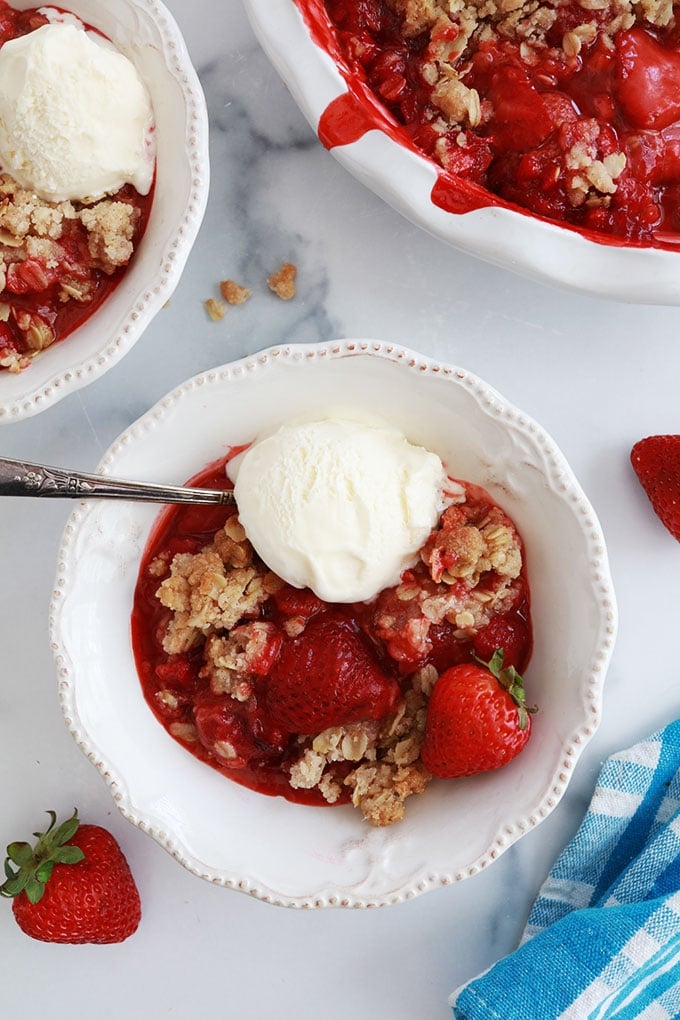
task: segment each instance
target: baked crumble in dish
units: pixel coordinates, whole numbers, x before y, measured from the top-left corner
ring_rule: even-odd
[[[489,658],[502,646],[506,665],[523,671],[532,653],[530,598],[522,539],[512,521],[484,489],[471,483],[449,480],[447,507],[419,553],[417,563],[372,600],[354,604],[326,604],[308,589],[293,588],[272,572],[256,555],[233,507],[171,507],[159,516],[144,553],[136,586],[131,624],[134,655],[145,699],[166,731],[192,754],[232,780],[257,791],[307,805],[325,806],[352,803],[373,826],[387,826],[403,818],[405,799],[423,792],[432,778],[419,758],[429,698],[437,678],[453,665]],[[225,489],[225,460],[193,478],[190,484],[206,488]]]
[[[432,195],[435,203],[456,212],[494,203],[472,193],[477,185],[499,202],[586,232],[655,247],[677,246],[680,232],[680,34],[673,3],[668,0],[295,0],[319,43],[331,53],[351,88],[366,88],[395,119],[402,139],[438,164],[443,171]],[[357,138],[368,127],[352,123],[353,104],[336,100],[320,119],[319,135],[329,147]],[[455,180],[474,186],[462,198]]]
[[[144,196],[130,184],[95,200],[49,201],[22,187],[8,173],[0,172],[0,369],[16,374],[27,368],[35,356],[53,344],[64,339],[94,313],[120,281],[146,228],[153,196],[153,188]],[[19,11],[0,0],[0,46],[52,23],[56,8],[35,8]]]

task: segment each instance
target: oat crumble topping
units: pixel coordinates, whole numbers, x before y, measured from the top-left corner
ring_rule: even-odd
[[[89,205],[69,202],[50,203],[23,189],[8,174],[0,174],[0,291],[3,295],[0,305],[0,323],[12,321],[20,333],[25,350],[19,350],[0,335],[0,367],[15,373],[27,368],[33,356],[57,341],[57,333],[49,320],[37,312],[29,312],[14,302],[13,294],[38,293],[57,284],[59,302],[85,304],[92,300],[97,285],[91,270],[99,271],[109,276],[128,263],[133,253],[133,239],[140,220],[139,209],[127,202],[105,198]],[[72,238],[74,227],[84,228],[89,260],[87,266],[75,261],[72,252]]]

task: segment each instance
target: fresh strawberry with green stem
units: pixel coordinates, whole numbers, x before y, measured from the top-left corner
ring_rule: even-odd
[[[466,776],[503,767],[525,747],[531,732],[531,713],[537,710],[527,708],[522,678],[512,666],[503,668],[503,649],[497,649],[488,664],[479,660],[454,666],[442,674],[435,683],[428,705],[426,723],[420,759],[431,774],[444,779]]]
[[[33,848],[28,842],[9,843],[5,865],[6,880],[0,888],[0,894],[13,899],[13,913],[20,928],[29,936],[40,941],[72,944],[121,942],[134,933],[142,916],[139,894],[125,857],[113,836],[101,826],[80,823],[76,810],[70,819],[56,826],[56,814],[49,810],[50,824],[44,833],[36,832],[37,842]]]
[[[370,719],[381,719],[395,709],[400,696],[400,689],[395,679],[383,671],[367,640],[349,619],[337,613],[326,612],[313,618],[299,636],[286,642],[279,658],[267,677],[266,701],[269,716],[275,724],[296,733],[315,734],[329,727]]]
[[[644,438],[633,446],[630,457],[633,468],[659,519],[676,540],[680,541],[680,435],[658,435]]]

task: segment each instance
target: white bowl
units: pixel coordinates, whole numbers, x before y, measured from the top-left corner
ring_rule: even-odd
[[[133,62],[149,90],[154,108],[157,148],[157,176],[152,208],[146,232],[124,277],[105,303],[78,329],[34,358],[28,368],[17,374],[0,371],[0,424],[15,422],[44,410],[66,395],[94,381],[115,365],[135,344],[153,317],[169,299],[179,280],[204,215],[209,189],[208,120],[204,96],[178,27],[163,3],[151,0],[69,0],[68,9],[104,33]],[[13,0],[15,8],[33,7],[32,0]]]
[[[405,820],[387,829],[372,829],[352,807],[318,808],[301,806],[244,789],[202,763],[171,739],[144,702],[130,646],[130,612],[142,553],[158,509],[152,505],[95,501],[78,505],[65,528],[49,622],[64,716],[76,741],[105,778],[122,813],[156,839],[183,865],[206,879],[284,906],[367,906],[391,904],[477,873],[549,814],[561,798],[580,755],[599,725],[603,683],[616,632],[616,610],[603,536],[595,514],[556,445],[539,426],[474,375],[389,344],[372,341],[341,341],[274,348],[193,378],[168,395],[117,439],[99,466],[105,475],[180,484],[235,445],[300,412],[319,412],[348,402],[382,416],[402,429],[410,439],[438,452],[455,474],[485,486],[515,520],[525,540],[533,609],[535,649],[526,677],[530,699],[540,703],[531,740],[521,755],[505,769],[464,780],[432,783],[424,795],[408,800]]]
[[[447,212],[432,202],[432,193],[440,168],[414,150],[387,111],[379,111],[377,102],[358,81],[354,93],[371,128],[357,142],[332,148],[333,155],[358,179],[414,223],[452,245],[489,262],[536,279],[594,295],[627,302],[680,305],[680,252],[649,247],[631,247],[610,236],[603,236],[602,241],[590,240],[576,231],[538,219],[528,212],[491,205],[461,214]],[[313,33],[300,11],[297,0],[243,0],[257,38],[314,130],[318,131],[320,118],[331,102],[348,92],[346,81],[333,58],[315,42]],[[299,0],[300,7],[313,7],[318,17],[330,25],[317,0]],[[390,120],[389,133],[383,125]]]

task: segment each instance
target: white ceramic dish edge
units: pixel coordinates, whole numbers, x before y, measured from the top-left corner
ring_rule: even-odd
[[[96,0],[70,0],[69,10],[102,30],[138,67],[141,63],[153,80],[149,84],[159,120],[183,117],[186,142],[184,159],[175,154],[172,172],[179,177],[168,187],[158,180],[148,229],[128,271],[106,303],[69,338],[40,354],[25,371],[14,375],[5,372],[0,375],[0,424],[10,424],[41,412],[58,400],[98,379],[124,356],[141,337],[146,326],[169,299],[179,281],[205,213],[210,186],[208,120],[204,94],[179,29],[172,15],[160,0],[132,0],[125,20],[118,24],[113,13]],[[178,93],[171,93],[153,51],[163,54]],[[158,236],[151,249],[152,226],[157,216],[160,222]],[[14,5],[21,9],[32,6],[32,0],[14,0]],[[178,203],[169,213],[168,203]],[[159,168],[161,156],[159,137]]]
[[[581,753],[600,724],[603,684],[616,635],[617,611],[602,532],[592,508],[558,448],[543,429],[470,372],[448,365],[441,365],[401,347],[375,341],[347,340],[317,345],[289,345],[272,348],[232,364],[196,376],[164,398],[118,438],[101,461],[99,471],[115,474],[117,461],[123,451],[159,423],[182,400],[223,378],[251,375],[278,362],[293,364],[305,359],[336,359],[364,354],[402,364],[416,374],[450,376],[473,396],[485,413],[508,423],[540,449],[552,486],[573,506],[573,513],[585,522],[592,587],[598,592],[599,616],[593,656],[584,679],[584,722],[565,738],[555,770],[547,777],[532,809],[496,831],[486,850],[461,868],[451,870],[422,867],[392,888],[373,895],[364,891],[366,881],[350,888],[330,884],[299,894],[278,889],[255,877],[215,869],[166,832],[136,800],[135,793],[106,754],[87,734],[79,717],[74,681],[74,668],[68,647],[59,637],[64,595],[70,583],[79,529],[88,512],[87,503],[74,510],[64,532],[50,611],[50,633],[57,671],[61,707],[74,739],[104,778],[122,814],[161,844],[188,870],[219,885],[243,891],[268,902],[289,907],[382,906],[400,902],[422,892],[468,878],[483,869],[523,835],[551,813],[564,792]],[[369,834],[367,852],[376,854]],[[385,830],[377,830],[378,839]]]
[[[393,141],[388,135],[378,129],[367,132],[358,142],[332,148],[331,153],[350,172],[404,216],[439,239],[491,263],[548,284],[622,302],[662,305],[680,305],[680,252],[623,246],[606,240],[600,243],[523,213],[491,206],[461,214],[450,214],[432,203],[430,196],[437,172],[433,163]],[[315,132],[328,103],[348,89],[333,60],[315,44],[294,0],[243,0],[256,37]]]

